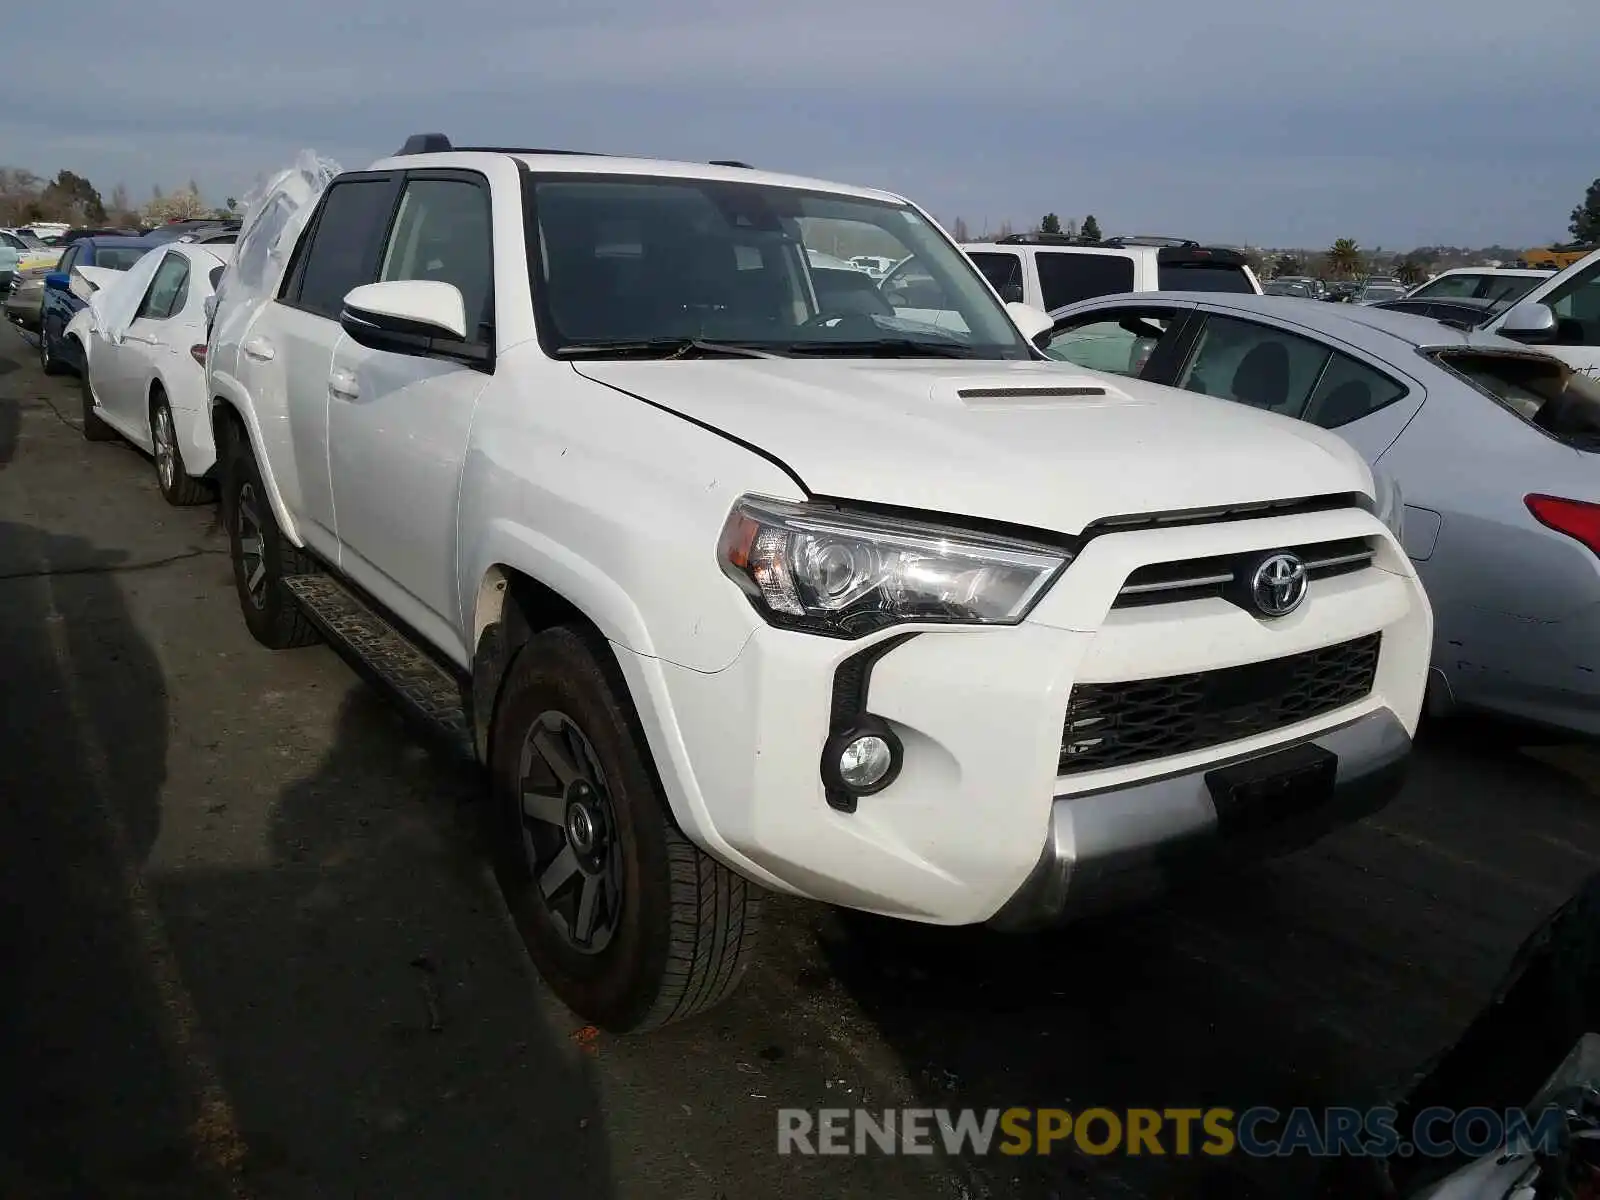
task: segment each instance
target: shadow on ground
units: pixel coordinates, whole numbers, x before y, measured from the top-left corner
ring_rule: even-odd
[[[919,1085],[920,1100],[932,1107],[1179,1108],[1373,1104],[1397,1097],[1426,1059],[1454,1040],[1489,995],[1521,939],[1580,883],[1590,866],[1600,845],[1593,794],[1554,770],[1529,763],[1513,730],[1471,722],[1433,732],[1420,745],[1408,792],[1372,824],[1343,832],[1302,853],[1191,889],[1149,907],[1032,937],[1002,937],[979,930],[943,930],[841,914],[821,920],[818,934],[827,962]],[[1028,1197],[1125,1196],[1311,1196],[1317,1165],[1304,1158],[1277,1162],[1088,1155],[1060,1148],[1048,1158],[992,1160],[979,1166],[997,1195]],[[1525,794],[1529,772],[1545,775],[1537,801]],[[1351,1200],[1370,1194],[1347,1180],[1334,1193]],[[1550,882],[1547,889],[1511,886],[1518,877]],[[1568,852],[1538,843],[1566,841]]]
[[[580,1049],[541,1018],[528,974],[481,867],[468,808],[452,806],[473,784],[414,750],[380,700],[357,688],[344,703],[332,752],[275,799],[267,864],[249,869],[146,867],[160,834],[170,713],[160,664],[127,611],[110,556],[81,541],[0,522],[0,657],[7,679],[0,705],[0,1055],[0,1192],[25,1198],[114,1198],[313,1197],[336,1195],[607,1197],[611,1191],[606,1132],[589,1066]],[[48,576],[49,567],[71,563],[73,574]]]

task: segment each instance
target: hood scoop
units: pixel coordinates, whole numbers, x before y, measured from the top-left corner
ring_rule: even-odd
[[[987,381],[945,379],[933,386],[934,400],[955,400],[971,409],[998,409],[1070,407],[1074,408],[1139,403],[1134,398],[1111,383],[1079,375],[1045,382],[1019,384],[1015,379]]]

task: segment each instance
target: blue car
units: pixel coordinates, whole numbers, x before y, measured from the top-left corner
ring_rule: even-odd
[[[69,370],[81,373],[84,368],[83,348],[76,340],[63,337],[66,325],[85,304],[70,291],[70,275],[74,266],[90,266],[122,271],[129,269],[153,247],[138,237],[104,236],[83,238],[73,243],[67,248],[55,270],[45,276],[40,329],[40,363],[44,373],[54,375]]]

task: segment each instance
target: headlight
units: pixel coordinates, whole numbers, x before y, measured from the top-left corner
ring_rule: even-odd
[[[1402,541],[1404,503],[1400,486],[1397,480],[1385,470],[1375,468],[1373,472],[1376,494],[1376,514],[1398,541]]]
[[[771,624],[851,639],[897,623],[1015,624],[1023,618],[1072,556],[1069,551],[1012,539],[818,506],[746,497],[733,506],[719,544],[719,564]]]

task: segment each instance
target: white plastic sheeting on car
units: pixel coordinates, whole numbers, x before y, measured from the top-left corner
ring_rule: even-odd
[[[120,344],[136,314],[164,255],[156,251],[146,253],[126,271],[112,272],[104,268],[74,267],[72,274],[75,280],[81,273],[95,289],[85,298],[92,315],[93,327],[111,342]]]
[[[291,165],[245,196],[241,227],[231,263],[219,283],[216,295],[208,301],[207,314],[213,328],[222,328],[233,311],[253,311],[253,305],[241,308],[240,301],[266,296],[276,289],[289,255],[317,199],[341,169],[338,164],[310,150],[302,150]]]

